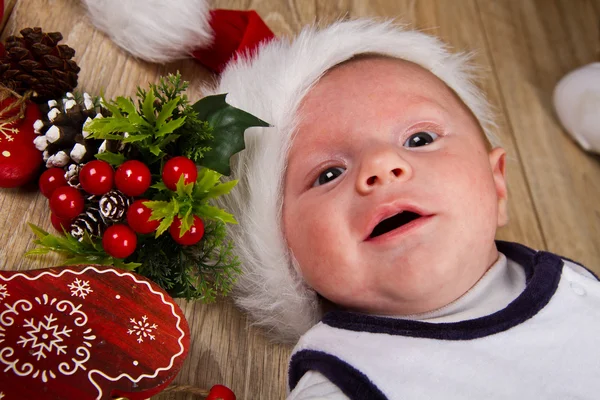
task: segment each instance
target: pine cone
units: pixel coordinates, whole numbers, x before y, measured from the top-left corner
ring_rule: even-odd
[[[83,130],[84,125],[93,118],[101,118],[108,115],[108,111],[98,105],[96,101],[87,93],[76,96],[69,91],[64,98],[58,100],[51,100],[41,105],[42,118],[34,123],[34,132],[40,135],[34,141],[37,149],[43,152],[43,158],[48,168],[55,167],[65,167],[72,163],[83,164],[94,159],[94,155],[102,151],[106,146],[105,141],[96,139],[88,139],[89,133]],[[109,150],[116,151],[119,143],[111,140]]]
[[[126,216],[127,211],[131,201],[129,197],[117,190],[112,190],[102,196],[99,202],[99,208],[103,219],[107,222],[114,223],[122,221]]]
[[[80,69],[72,58],[76,51],[67,45],[57,45],[63,39],[62,34],[58,32],[43,33],[40,27],[35,28],[26,28],[20,31],[22,37],[10,36],[6,39],[6,54],[0,58],[0,82],[21,95],[30,89],[34,92],[33,99],[43,101],[60,97],[65,93],[74,89],[77,85],[78,73]]]
[[[99,209],[94,207],[88,207],[85,211],[73,220],[70,229],[70,234],[80,241],[82,240],[85,232],[86,232],[91,236],[101,237],[106,227],[106,225],[101,216]]]

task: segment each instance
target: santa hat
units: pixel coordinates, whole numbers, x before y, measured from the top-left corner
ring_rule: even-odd
[[[206,0],[83,0],[92,23],[111,38],[115,43],[134,56],[147,61],[162,63],[192,56],[214,72],[220,72],[226,64],[240,54],[251,53],[260,42],[271,40],[275,36],[255,11],[219,10],[210,10]]]
[[[443,43],[430,35],[396,26],[391,22],[378,22],[370,20],[356,20],[335,23],[327,28],[306,27],[294,41],[281,39],[262,44],[254,56],[243,57],[229,64],[222,73],[219,83],[206,94],[228,93],[227,102],[270,123],[272,127],[247,129],[245,136],[246,148],[232,160],[232,176],[240,181],[231,194],[223,197],[220,205],[232,212],[240,224],[228,228],[242,263],[242,275],[238,278],[235,298],[238,305],[247,312],[255,323],[266,328],[275,338],[285,341],[294,341],[320,319],[321,312],[315,291],[306,285],[287,245],[282,230],[282,214],[283,182],[287,155],[296,124],[296,112],[302,99],[323,74],[333,67],[359,54],[377,54],[411,61],[430,71],[449,86],[472,112],[492,144],[497,144],[492,132],[493,124],[489,105],[472,80],[473,69],[468,63],[468,56],[464,54],[451,54]]]

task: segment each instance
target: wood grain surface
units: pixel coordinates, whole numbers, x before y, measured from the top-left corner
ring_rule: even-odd
[[[508,166],[510,224],[498,232],[498,239],[517,241],[538,249],[546,249],[581,262],[600,274],[600,157],[588,154],[576,145],[558,124],[552,108],[552,91],[558,80],[572,69],[600,59],[600,0],[232,0],[211,1],[212,8],[255,9],[277,36],[294,36],[305,24],[325,24],[339,18],[372,17],[392,18],[441,37],[457,50],[474,52],[474,60],[482,66],[481,86],[488,94],[498,116],[499,136],[509,155]],[[284,399],[287,363],[291,347],[269,343],[227,299],[213,305],[178,301],[189,322],[192,338],[189,357],[175,383],[207,388],[220,382],[231,387],[240,399]],[[78,50],[75,58],[81,68],[79,89],[95,94],[103,90],[107,97],[134,94],[136,86],[155,81],[159,75],[179,70],[191,83],[190,98],[200,98],[199,83],[213,78],[208,71],[191,59],[164,65],[149,64],[132,58],[91,26],[78,0],[17,0],[2,32],[2,40],[26,26],[40,26],[46,31],[61,31],[68,45]],[[46,199],[32,187],[0,191],[0,269],[21,270],[53,266],[61,260],[54,256],[23,259],[23,253],[32,247],[32,235],[24,222],[28,221],[50,229],[49,212]],[[193,395],[161,394],[160,399],[193,399]]]

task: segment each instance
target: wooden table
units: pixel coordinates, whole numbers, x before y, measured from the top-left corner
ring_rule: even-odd
[[[579,261],[600,274],[600,158],[583,152],[565,133],[558,123],[552,110],[551,95],[555,84],[567,71],[599,59],[600,41],[599,36],[600,0],[313,0],[214,0],[213,8],[256,9],[277,36],[292,36],[304,26],[317,20],[325,22],[344,16],[355,17],[363,16],[400,18],[418,28],[439,36],[458,50],[476,50],[475,60],[484,67],[485,74],[481,83],[498,113],[499,135],[508,153],[510,224],[498,232],[498,239],[518,241],[535,248],[546,249]],[[215,305],[179,301],[190,324],[192,339],[190,355],[175,383],[203,387],[222,382],[232,388],[240,399],[284,399],[287,362],[291,348],[269,343],[227,299]],[[152,64],[133,59],[90,25],[78,0],[11,0],[6,8],[14,7],[2,32],[2,39],[27,26],[40,26],[46,31],[61,31],[66,43],[77,50],[75,58],[81,68],[79,90],[97,94],[103,89],[107,97],[134,95],[136,86],[154,82],[158,76],[179,70],[191,83],[190,99],[200,98],[199,84],[213,77],[209,72],[191,59],[165,65]],[[24,222],[28,221],[50,229],[48,201],[32,187],[0,191],[0,269],[19,270],[47,267],[59,263],[59,258],[51,256],[24,259],[22,254],[32,247],[32,235]],[[183,395],[165,394],[160,398],[190,398]]]

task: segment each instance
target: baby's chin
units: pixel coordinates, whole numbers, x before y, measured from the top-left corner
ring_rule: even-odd
[[[321,292],[320,296],[325,299],[324,309],[330,308],[374,315],[385,315],[398,317],[431,312],[446,306],[461,297],[471,289],[487,271],[487,267],[464,272],[461,268],[446,270],[428,271],[428,273],[391,275],[384,281],[375,283],[355,282],[344,282],[337,285],[335,290]]]

